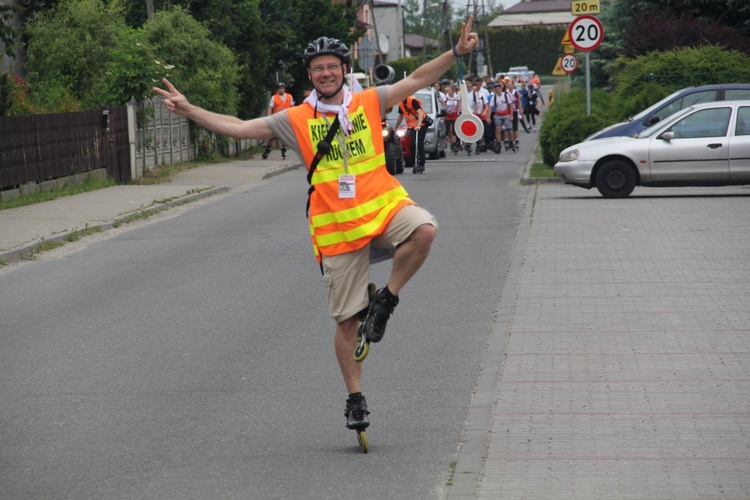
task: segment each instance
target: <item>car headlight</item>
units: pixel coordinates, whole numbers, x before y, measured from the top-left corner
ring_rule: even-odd
[[[399,129],[401,130],[397,130],[396,133],[397,136],[402,137],[406,135],[407,131],[407,129]]]
[[[383,137],[387,137],[389,134],[389,130],[387,129],[383,129],[382,131],[382,135]]]
[[[569,162],[577,160],[579,157],[579,151],[574,149],[575,150],[566,151],[561,153],[559,157],[559,162]]]

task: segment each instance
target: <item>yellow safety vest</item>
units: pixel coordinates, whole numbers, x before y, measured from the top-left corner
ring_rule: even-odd
[[[353,131],[344,139],[348,153],[347,169],[344,168],[343,152],[337,138],[332,141],[330,152],[322,158],[312,176],[313,191],[310,196],[309,222],[313,249],[316,258],[320,263],[322,255],[332,256],[357,250],[363,247],[373,238],[381,234],[401,207],[414,203],[401,185],[386,169],[379,100],[376,89],[369,89],[359,93],[353,93],[348,116],[353,125]],[[304,162],[309,167],[317,150],[317,144],[327,135],[329,127],[321,113],[316,113],[311,105],[303,105],[288,109],[287,113],[295,133]],[[339,176],[346,173],[355,175],[355,198],[339,198]],[[332,123],[336,115],[327,115],[328,123]]]

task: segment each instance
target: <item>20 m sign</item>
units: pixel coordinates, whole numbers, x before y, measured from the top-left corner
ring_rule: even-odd
[[[577,50],[584,52],[592,51],[600,45],[603,39],[604,33],[604,28],[602,24],[596,17],[589,15],[584,15],[576,18],[570,25],[568,29],[568,34],[570,42]]]

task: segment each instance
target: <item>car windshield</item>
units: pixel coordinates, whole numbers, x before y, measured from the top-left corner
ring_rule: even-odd
[[[679,119],[693,110],[692,106],[679,111],[667,119],[660,121],[648,128],[635,135],[636,138],[645,138],[650,137],[657,133],[663,129],[670,124]]]
[[[433,104],[430,94],[417,93],[412,96],[416,98],[422,103],[422,108],[426,114],[430,114],[434,112],[432,104]],[[394,124],[398,117],[399,110],[399,106],[395,104],[386,115],[386,120],[390,122],[393,120]]]
[[[637,114],[627,121],[636,121],[644,119],[649,113],[654,110],[659,108],[680,94],[683,90],[679,90],[661,100]]]
[[[430,114],[434,112],[432,108],[432,100],[430,94],[415,94],[414,96],[421,102],[423,111],[427,114]]]
[[[632,120],[637,121],[641,121],[655,110],[658,114],[653,117],[658,117],[662,120],[670,116],[680,110],[693,105],[708,102],[712,102],[716,100],[716,89],[709,89],[711,90],[695,91],[687,93],[683,90],[677,92],[665,98],[633,117]],[[683,93],[686,93],[681,97],[676,99],[672,102],[668,104],[665,103]]]

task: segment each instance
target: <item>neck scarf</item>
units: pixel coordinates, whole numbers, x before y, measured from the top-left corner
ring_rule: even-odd
[[[354,127],[348,117],[349,105],[351,104],[352,96],[345,84],[342,88],[343,96],[342,105],[325,104],[319,99],[317,91],[313,89],[310,95],[303,101],[315,109],[327,114],[337,114],[340,122],[342,131],[348,136]]]

